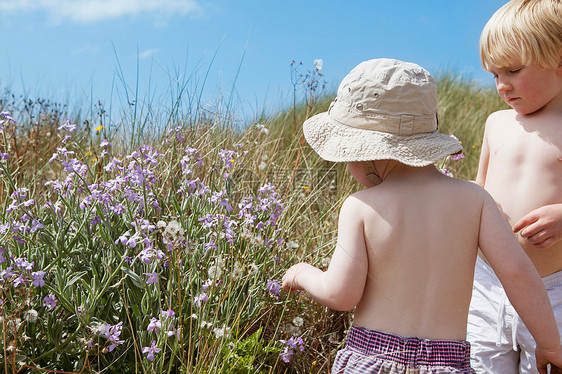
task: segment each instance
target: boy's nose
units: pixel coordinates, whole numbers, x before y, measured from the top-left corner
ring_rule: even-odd
[[[498,77],[497,79],[496,77],[496,88],[498,92],[505,92],[511,90],[512,86],[511,85],[506,79]]]

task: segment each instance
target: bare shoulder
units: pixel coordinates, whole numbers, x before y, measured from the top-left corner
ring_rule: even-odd
[[[481,203],[486,199],[491,198],[489,194],[483,187],[479,185],[474,181],[461,180],[456,178],[446,177],[446,179],[451,188],[455,190],[460,199],[464,200],[471,199],[472,204]]]
[[[341,212],[359,212],[364,209],[369,205],[369,201],[372,195],[372,191],[371,193],[369,188],[365,190],[362,190],[354,193],[346,198],[343,203],[341,207]]]
[[[488,116],[486,123],[486,127],[494,126],[497,125],[504,124],[511,121],[516,121],[517,114],[515,110],[511,109],[504,110],[500,110],[492,113]]]
[[[366,217],[369,210],[369,201],[365,199],[364,194],[354,193],[346,198],[341,206],[339,213],[339,226],[362,225]]]

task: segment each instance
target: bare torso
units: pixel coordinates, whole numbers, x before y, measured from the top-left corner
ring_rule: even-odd
[[[465,340],[466,324],[478,245],[478,237],[483,197],[482,190],[472,183],[453,179],[442,175],[434,167],[426,168],[413,168],[406,182],[399,178],[389,179],[377,187],[359,192],[355,196],[364,203],[359,212],[364,220],[364,232],[367,249],[369,273],[362,298],[355,310],[355,324],[368,328],[389,332],[404,336],[415,336],[432,339]]]
[[[562,117],[551,113],[520,116],[513,110],[505,110],[493,114],[488,120],[486,131],[487,150],[483,153],[477,181],[483,185],[496,201],[511,226],[519,219],[535,209],[548,205],[562,203]],[[559,241],[549,248],[538,248],[518,234],[518,240],[534,264],[542,277],[562,270],[562,241]],[[481,170],[484,162],[485,170]]]

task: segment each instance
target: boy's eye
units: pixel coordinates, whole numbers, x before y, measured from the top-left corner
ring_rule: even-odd
[[[520,67],[516,68],[513,68],[509,70],[509,73],[514,74],[521,71],[523,68],[524,67]]]

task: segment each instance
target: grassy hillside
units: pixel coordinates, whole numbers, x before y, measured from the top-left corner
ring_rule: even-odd
[[[19,99],[7,92],[0,98],[0,177],[0,310],[1,326],[0,369],[7,373],[55,370],[79,373],[109,372],[120,373],[326,373],[351,321],[351,314],[331,311],[312,302],[305,294],[288,295],[278,289],[281,276],[289,265],[301,259],[326,268],[334,244],[338,210],[345,196],[359,188],[342,165],[322,161],[303,140],[301,124],[307,117],[326,110],[332,98],[314,99],[240,130],[230,126],[229,116],[196,108],[182,117],[170,112],[162,124],[148,113],[124,114],[117,125],[109,121],[100,107],[94,117],[68,112],[65,106],[43,100]],[[485,118],[504,106],[494,92],[448,74],[438,77],[440,132],[456,135],[464,143],[466,159],[445,165],[457,178],[475,178]]]

